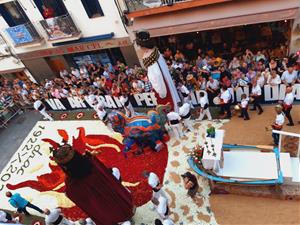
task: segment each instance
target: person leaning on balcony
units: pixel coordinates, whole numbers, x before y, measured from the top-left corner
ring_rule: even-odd
[[[49,7],[45,6],[47,5],[42,5],[43,12],[42,13],[44,18],[46,19],[55,17],[55,14],[53,8]]]

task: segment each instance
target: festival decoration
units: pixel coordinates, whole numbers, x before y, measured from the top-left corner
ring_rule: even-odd
[[[76,119],[81,119],[84,115],[84,113],[83,112],[79,112],[76,116]]]
[[[63,113],[60,115],[60,119],[63,120],[67,118],[68,117],[68,113]]]
[[[187,155],[190,156],[193,160],[197,166],[201,166],[202,165],[201,161],[203,156],[204,147],[200,146],[201,145],[197,145],[193,148],[192,152]]]
[[[127,152],[132,149],[135,144],[138,148],[137,154],[141,154],[144,150],[144,147],[149,146],[153,150],[157,152],[160,151],[163,146],[163,142],[167,141],[167,135],[164,126],[166,122],[166,114],[170,109],[170,105],[160,105],[156,107],[156,111],[152,110],[148,111],[147,115],[134,116],[130,118],[126,117],[122,112],[116,111],[112,111],[108,116],[108,120],[111,125],[113,130],[122,134],[124,138],[123,142],[125,146],[123,150],[125,157],[127,157]]]

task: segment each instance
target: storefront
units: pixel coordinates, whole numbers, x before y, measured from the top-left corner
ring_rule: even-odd
[[[281,21],[257,24],[253,24],[206,31],[200,31],[181,34],[177,34],[158,37],[155,38],[157,45],[162,52],[168,48],[175,54],[175,50],[179,50],[190,60],[194,60],[198,55],[206,53],[214,54],[226,59],[232,58],[232,56],[239,56],[247,49],[254,51],[266,49],[274,49],[274,53],[277,57],[281,57],[287,51],[287,47],[290,40],[290,37],[292,20],[285,20]]]
[[[69,62],[75,66],[80,66],[86,64],[97,64],[99,63],[103,65],[109,64],[111,65],[115,64],[117,60],[122,61],[124,61],[124,58],[120,50],[120,48],[114,48],[110,49],[106,49],[88,52],[77,53],[73,54],[65,55],[64,56],[68,62]]]
[[[56,46],[50,49],[42,50],[20,54],[18,55],[27,68],[28,68],[36,79],[39,82],[45,79],[51,79],[58,75],[60,70],[64,69],[68,69],[73,66],[79,66],[86,63],[101,63],[102,65],[109,64],[114,64],[118,59],[128,64],[129,64],[132,59],[131,55],[136,53],[129,39],[130,38],[117,38],[119,39],[114,39],[75,43],[66,45]],[[124,54],[124,52],[129,52],[129,54]]]
[[[248,45],[252,48],[258,49],[270,44],[268,40],[272,39],[272,44],[277,44],[291,40],[291,27],[293,26],[295,19],[299,13],[299,0],[271,1],[267,0],[253,1],[251,0],[237,1],[226,0],[228,1],[185,1],[176,3],[170,6],[165,6],[140,10],[136,7],[136,11],[130,11],[127,15],[128,20],[131,21],[131,37],[134,37],[134,33],[141,29],[145,29],[149,31],[152,37],[162,37],[171,36],[180,39],[176,45],[180,48],[185,48],[185,44],[190,38],[197,45],[201,46],[205,45],[214,50],[218,49],[216,46],[222,47],[222,42],[233,43],[237,40],[240,45],[244,46]],[[167,43],[166,38],[158,38],[158,44],[162,46]],[[254,45],[258,42],[262,42],[260,47]],[[215,4],[210,4],[207,2],[215,2]],[[138,51],[139,59],[141,56]]]

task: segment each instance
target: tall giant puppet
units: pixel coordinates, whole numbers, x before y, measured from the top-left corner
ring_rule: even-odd
[[[103,165],[99,160],[88,152],[83,155],[69,145],[67,144],[60,145],[46,139],[44,140],[52,144],[53,157],[56,163],[62,168],[66,175],[65,186],[66,184],[66,195],[94,221],[98,225],[114,225],[131,219],[133,215],[133,207],[132,198],[130,192],[125,188],[121,184],[112,174],[110,170]]]
[[[147,68],[148,72],[148,77],[156,93],[159,105],[160,104],[166,105],[164,104],[170,103],[173,107],[175,111],[178,111],[178,107],[177,104],[180,100],[179,96],[177,91],[173,80],[170,74],[168,67],[164,58],[160,53],[157,47],[155,47],[154,40],[150,36],[149,32],[144,30],[136,32],[136,43],[140,46],[143,53],[143,65]]]

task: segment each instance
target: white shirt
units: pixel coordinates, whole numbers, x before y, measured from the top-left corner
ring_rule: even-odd
[[[294,95],[291,91],[290,93],[287,93],[284,99],[284,103],[287,105],[292,105],[294,101]]]
[[[179,114],[175,112],[169,112],[167,115],[167,117],[169,121],[176,120],[181,120],[181,118]]]
[[[213,79],[213,82],[209,81],[207,83],[207,88],[214,89],[212,90],[217,90],[219,87],[219,82],[217,80]]]
[[[282,113],[276,115],[275,123],[278,125],[282,126],[284,123],[285,118],[284,120],[284,114]]]
[[[281,79],[279,75],[277,74],[275,78],[272,78],[272,77],[270,74],[268,78],[267,84],[274,85],[282,84],[281,83]]]
[[[50,210],[50,214],[45,216],[45,221],[46,225],[52,225],[54,221],[55,222],[57,220],[60,215],[61,211],[60,209],[56,208],[57,209]]]
[[[260,96],[261,94],[261,88],[258,83],[257,85],[252,87],[252,91],[251,92],[252,94]]]
[[[190,94],[190,93],[186,86],[184,85],[183,84],[180,88],[180,92],[186,94],[186,95]]]
[[[244,98],[246,99],[242,99],[241,102],[241,106],[242,108],[246,108],[248,104],[249,100],[249,98]]]
[[[291,74],[287,71],[284,71],[281,77],[281,80],[284,81],[285,81],[289,84],[295,81],[297,77],[297,71],[294,70]]]
[[[184,103],[179,109],[179,115],[183,117],[187,115],[190,111],[190,104],[186,103]]]
[[[200,101],[199,101],[201,109],[202,108],[204,108],[206,104],[209,104],[208,100],[206,96],[202,97],[200,97]]]
[[[264,76],[259,76],[257,80],[257,84],[258,83],[260,87],[263,87],[265,83],[265,79]]]
[[[231,94],[230,94],[229,90],[224,90],[226,91],[222,91],[220,98],[222,99],[224,103],[228,103],[229,102],[231,98]]]
[[[80,77],[80,73],[78,69],[75,69],[70,72],[76,77],[79,78]]]
[[[6,218],[6,212],[0,210],[0,222],[7,222],[8,220]]]
[[[33,105],[35,110],[39,110],[39,107],[44,104],[39,100],[36,100]]]

